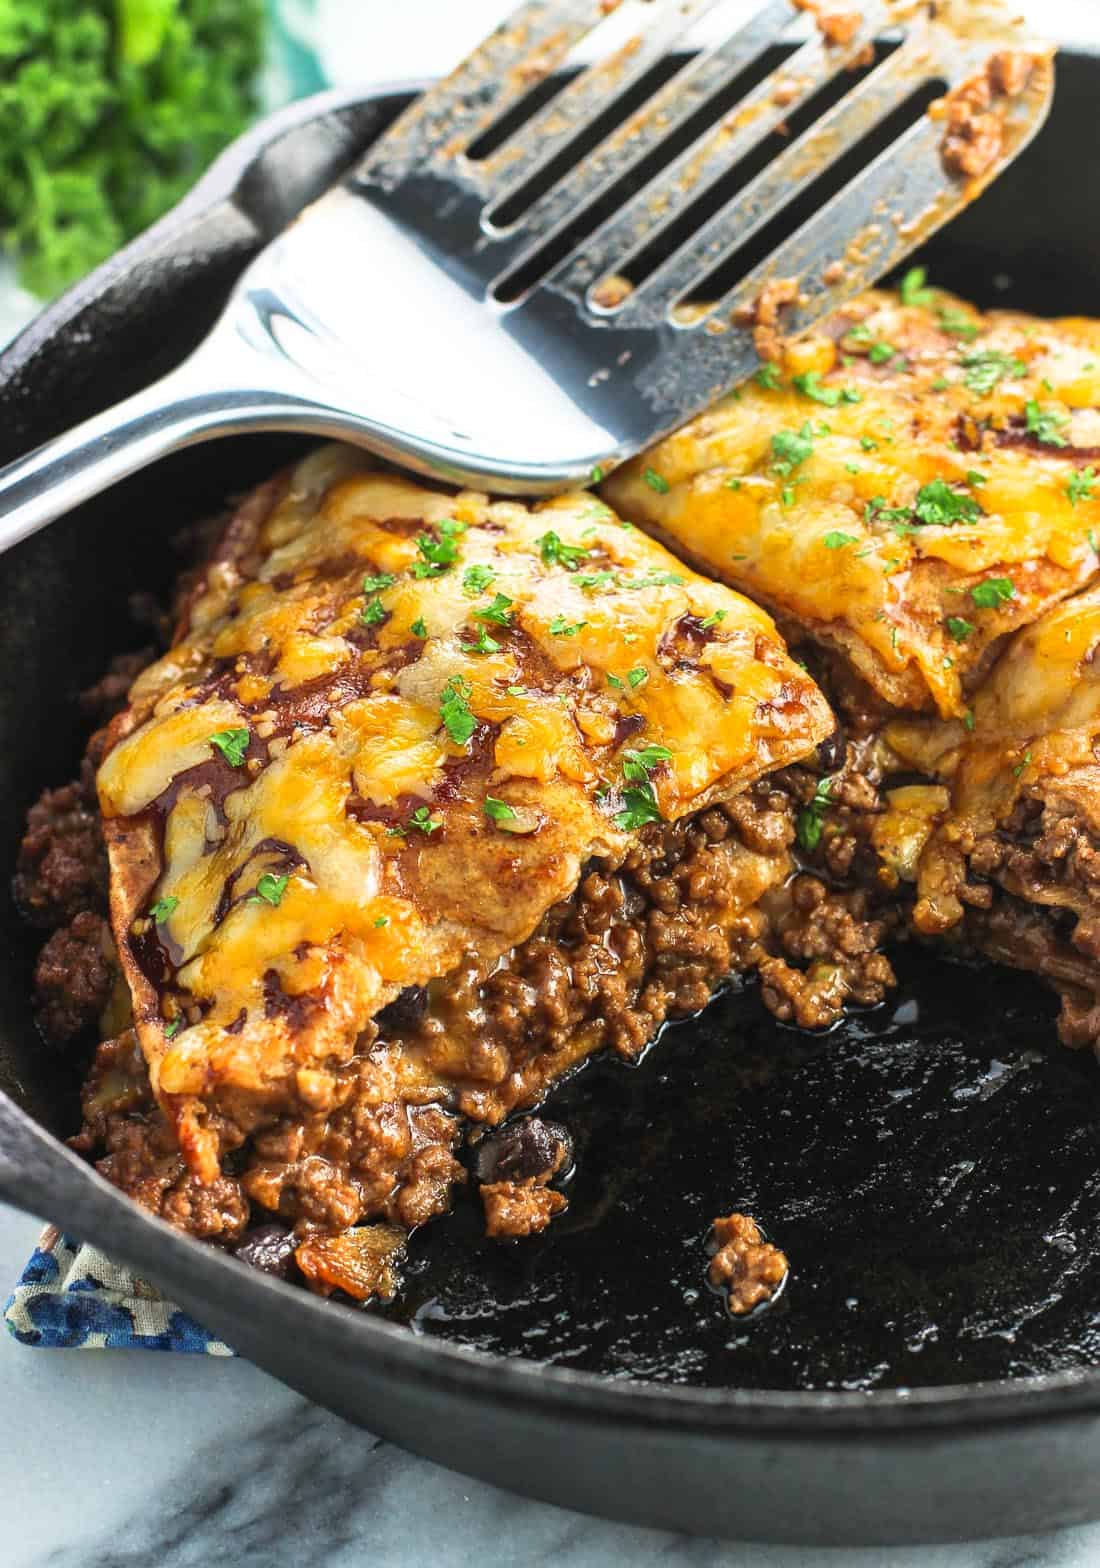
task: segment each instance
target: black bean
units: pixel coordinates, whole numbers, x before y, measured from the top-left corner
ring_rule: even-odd
[[[249,1229],[233,1250],[234,1256],[251,1267],[283,1279],[288,1279],[295,1270],[294,1253],[297,1243],[293,1232],[277,1224],[266,1224]]]
[[[428,993],[426,988],[421,986],[409,986],[377,1014],[377,1022],[384,1034],[399,1033],[414,1029],[424,1017],[428,1004]]]
[[[818,745],[816,752],[816,764],[821,773],[826,775],[835,773],[843,766],[846,755],[846,737],[842,727],[838,725],[836,729]]]
[[[520,1181],[550,1175],[569,1164],[572,1152],[572,1141],[567,1131],[558,1124],[535,1117],[528,1117],[517,1121],[486,1137],[478,1147],[476,1169],[478,1180],[487,1183],[502,1181]]]

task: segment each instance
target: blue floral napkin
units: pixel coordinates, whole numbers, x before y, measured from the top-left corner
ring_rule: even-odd
[[[51,1348],[104,1349],[134,1348],[231,1357],[235,1352],[166,1300],[152,1285],[110,1260],[105,1254],[50,1227],[44,1232],[4,1310],[4,1322],[15,1339],[26,1345]]]

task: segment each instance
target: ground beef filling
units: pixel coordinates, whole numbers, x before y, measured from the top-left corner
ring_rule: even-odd
[[[755,1221],[743,1213],[735,1212],[714,1221],[711,1234],[712,1257],[707,1272],[709,1284],[724,1292],[729,1312],[735,1315],[743,1315],[772,1300],[785,1281],[788,1271],[788,1260],[780,1250],[765,1240]]]
[[[535,933],[485,974],[472,959],[444,979],[405,994],[379,1016],[377,1033],[337,1075],[335,1105],[314,1112],[304,1107],[249,1137],[228,1123],[218,1128],[225,1173],[212,1187],[196,1189],[151,1098],[131,1035],[101,1045],[85,1096],[85,1124],[77,1144],[111,1180],[172,1222],[227,1245],[248,1244],[246,1226],[280,1221],[303,1239],[345,1231],[376,1217],[408,1230],[445,1211],[465,1171],[456,1154],[464,1120],[495,1127],[517,1109],[537,1103],[556,1079],[593,1051],[608,1047],[633,1058],[652,1040],[665,1020],[699,1010],[726,975],[755,967],[765,956],[766,918],[744,892],[783,881],[794,831],[790,799],[760,790],[687,821],[646,831],[620,866],[590,865],[573,897],[550,910]],[[565,1203],[543,1175],[508,1169],[482,1185],[490,1234],[510,1237],[540,1229]],[[445,1094],[424,1103],[402,1092],[402,1067],[412,1060],[427,1064]]]
[[[913,921],[921,933],[939,936],[944,920],[941,911],[961,910],[962,919],[954,929],[963,943],[999,962],[1040,975],[1057,991],[1062,1003],[1057,1032],[1065,1045],[1078,1046],[1100,1044],[1100,772],[1088,768],[1044,784],[1042,794],[1023,794],[1006,822],[995,831],[978,835],[963,826],[940,835],[931,847],[922,881],[934,894],[917,904]]]

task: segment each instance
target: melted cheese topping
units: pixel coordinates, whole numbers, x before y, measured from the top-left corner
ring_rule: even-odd
[[[564,497],[530,508],[469,493],[446,495],[371,469],[363,455],[332,446],[308,457],[280,493],[270,486],[244,505],[207,573],[174,649],[138,679],[98,776],[111,861],[113,921],[153,1082],[197,1169],[212,1170],[199,1107],[232,1094],[277,1109],[347,1055],[375,1012],[403,988],[445,974],[471,949],[486,963],[530,934],[548,907],[571,892],[589,856],[621,857],[649,808],[670,821],[807,753],[833,726],[821,693],[788,657],[768,615],[729,590],[695,575],[589,494]]]
[[[1100,462],[1100,323],[1074,319],[1054,323],[1006,313],[983,315],[938,290],[926,304],[903,306],[893,294],[869,293],[824,324],[816,337],[787,345],[784,364],[743,387],[608,480],[604,491],[615,506],[701,565],[805,627],[811,636],[839,648],[880,694],[893,704],[959,717],[996,641],[1086,584],[1098,570],[1100,480],[1092,487],[1086,469]],[[915,509],[923,485],[943,480],[971,515],[947,524],[928,522]]]

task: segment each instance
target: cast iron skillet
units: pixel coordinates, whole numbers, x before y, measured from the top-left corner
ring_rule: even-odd
[[[897,999],[822,1039],[783,1030],[762,1015],[752,991],[722,997],[700,1019],[673,1029],[637,1070],[599,1063],[558,1095],[554,1112],[572,1125],[579,1151],[569,1213],[541,1240],[505,1247],[480,1241],[471,1201],[415,1239],[406,1294],[389,1314],[344,1308],[275,1282],[170,1230],[119,1195],[59,1142],[74,1126],[73,1068],[50,1060],[36,1039],[27,1003],[33,947],[8,898],[5,878],[0,1012],[0,1197],[57,1221],[131,1263],[250,1359],[347,1417],[438,1461],[519,1491],[597,1513],[685,1531],[823,1544],[919,1541],[1039,1530],[1100,1516],[1100,1371],[1100,1074],[1093,1063],[1055,1046],[1047,996],[1023,978],[903,954]],[[244,261],[347,165],[409,96],[396,87],[363,99],[328,95],[279,114],[231,149],[183,206],[40,317],[0,359],[0,460],[6,460],[170,367],[207,327]],[[299,450],[290,440],[250,437],[180,453],[22,545],[0,567],[0,859],[11,866],[25,808],[45,784],[69,777],[83,740],[75,695],[128,639],[127,595],[170,579],[169,533]],[[1066,56],[1051,122],[1014,169],[928,253],[934,279],[979,299],[1051,312],[1096,310],[1095,259],[1100,253],[1100,163],[1090,158],[1100,58]],[[750,1322],[732,1322],[703,1282],[708,1223],[734,1206],[753,1212],[792,1256],[792,1282],[778,1306]]]

